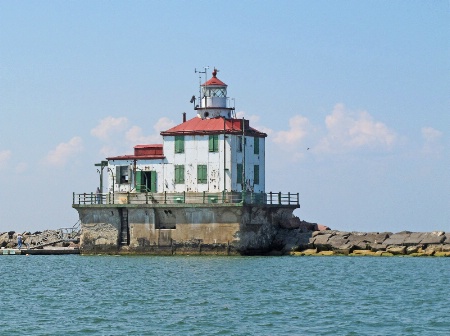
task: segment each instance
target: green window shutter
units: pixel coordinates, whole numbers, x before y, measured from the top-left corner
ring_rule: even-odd
[[[237,164],[237,178],[236,180],[238,184],[242,184],[243,176],[242,177],[243,171],[243,165],[241,164]]]
[[[254,165],[254,184],[259,184],[259,165]]]
[[[175,136],[175,153],[184,153],[184,136]]]
[[[116,184],[120,184],[121,174],[121,168],[120,166],[116,166],[115,181]]]
[[[143,174],[145,174],[141,171],[136,171],[136,191],[138,192],[142,192],[143,190],[142,191]]]
[[[200,184],[206,184],[207,182],[207,166],[205,165],[198,165],[197,168],[197,183]]]
[[[218,152],[218,135],[210,135],[209,138],[209,152]]]
[[[183,184],[184,182],[184,165],[176,165],[175,168],[175,183],[178,184]]]
[[[242,141],[242,136],[238,136],[237,139],[237,152],[242,152],[242,146],[243,142]]]
[[[151,179],[150,188],[150,192],[157,192],[157,172],[155,171],[151,171],[150,174]]]
[[[254,154],[259,154],[259,140],[261,140],[257,137],[254,137]]]

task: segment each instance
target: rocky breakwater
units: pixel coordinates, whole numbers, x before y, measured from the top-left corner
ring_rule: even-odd
[[[293,234],[290,240],[285,240],[285,245],[284,250],[290,248],[290,254],[295,255],[356,255],[379,256],[392,256],[396,255],[409,256],[450,256],[450,233],[446,233],[441,231],[429,232],[415,232],[405,231],[396,233],[386,232],[345,232],[333,230],[324,230],[322,231],[314,231],[308,239],[297,239],[298,234]]]
[[[76,242],[71,242],[63,241],[62,236],[62,232],[58,230],[47,230],[43,231],[38,231],[33,233],[29,232],[25,232],[21,233],[13,231],[11,231],[0,233],[0,248],[13,249],[18,247],[18,241],[17,237],[20,233],[22,236],[22,249],[40,249],[48,247],[67,247],[78,248],[78,244]]]

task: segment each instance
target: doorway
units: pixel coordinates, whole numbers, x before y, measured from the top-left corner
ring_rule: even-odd
[[[136,191],[139,192],[157,192],[157,175],[156,171],[138,171],[136,175]]]

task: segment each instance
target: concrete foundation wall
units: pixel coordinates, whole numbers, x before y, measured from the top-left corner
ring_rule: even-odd
[[[74,205],[80,215],[82,234],[80,245],[81,252],[86,254],[93,253],[133,253],[166,254],[259,254],[269,250],[280,223],[291,218],[295,206],[254,206],[232,205],[173,206],[149,205],[136,206],[126,205]],[[124,210],[127,215],[129,238],[127,244],[121,245],[119,239],[122,230],[121,215]]]
[[[116,253],[118,250],[118,242],[121,222],[120,221],[120,216],[118,208],[98,208],[94,211],[89,208],[79,208],[78,211],[80,220],[82,224],[82,234],[80,238],[80,245],[87,251],[91,251],[97,253]]]

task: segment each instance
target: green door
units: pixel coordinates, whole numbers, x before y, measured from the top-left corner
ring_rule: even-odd
[[[150,192],[156,193],[157,191],[157,172],[155,171],[151,171],[150,174],[150,185],[149,183],[150,188]]]
[[[157,172],[155,171],[137,171],[136,174],[136,191],[139,192],[157,192]]]
[[[145,178],[144,172],[142,171],[137,171],[136,174],[136,192],[144,192],[145,190],[145,184],[143,184],[143,182]]]

